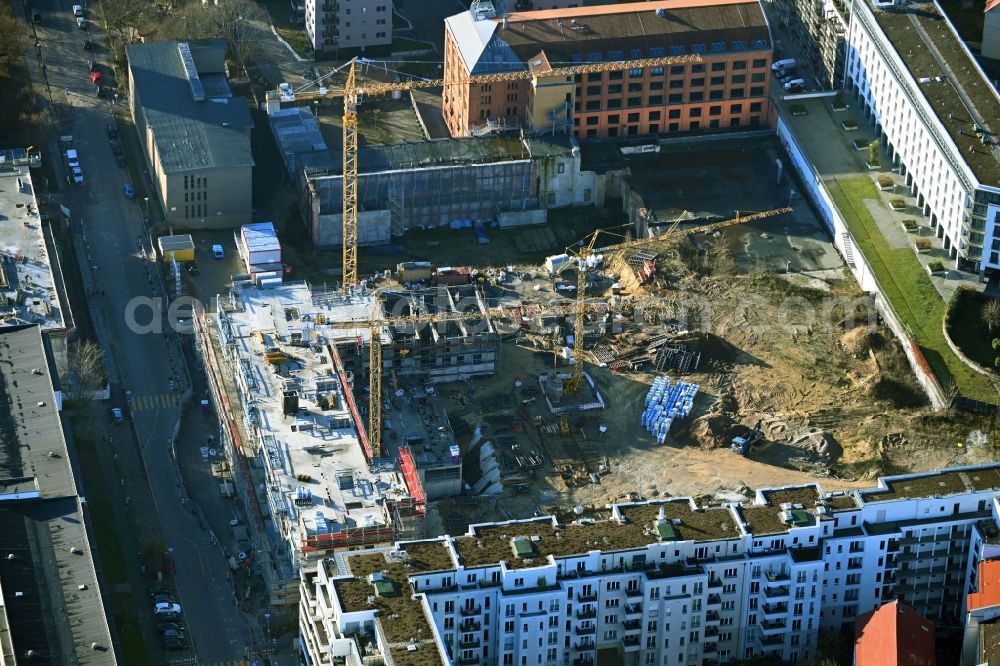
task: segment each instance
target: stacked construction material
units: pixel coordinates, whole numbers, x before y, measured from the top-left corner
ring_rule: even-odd
[[[687,417],[690,413],[693,406],[693,402],[699,388],[697,384],[679,381],[671,387],[669,377],[665,376],[660,376],[655,378],[652,386],[645,399],[645,409],[642,415],[642,423],[644,428],[656,437],[659,444],[664,444],[668,433],[674,420]]]

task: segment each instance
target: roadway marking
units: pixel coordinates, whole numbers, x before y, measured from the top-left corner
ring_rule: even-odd
[[[161,394],[134,396],[130,405],[133,412],[174,407],[179,407],[181,402],[179,395],[174,393],[165,393]]]

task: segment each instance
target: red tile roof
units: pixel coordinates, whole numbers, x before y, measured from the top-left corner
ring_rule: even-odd
[[[933,666],[935,657],[934,640],[934,623],[924,618],[910,607],[894,600],[876,610],[859,616],[856,621],[855,666]]]
[[[997,7],[1000,6],[1000,0],[988,0],[985,6],[984,12],[988,12]]]
[[[967,608],[970,612],[978,609],[1000,605],[1000,559],[980,561],[978,575],[978,591],[968,594]]]

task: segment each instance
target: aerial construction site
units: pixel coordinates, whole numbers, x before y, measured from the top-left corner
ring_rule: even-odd
[[[870,300],[858,289],[807,205],[793,198],[761,166],[775,146],[764,141],[759,150],[718,148],[631,159],[632,188],[642,199],[643,233],[620,212],[593,210],[557,224],[493,231],[488,246],[471,230],[414,231],[403,239],[402,257],[361,257],[363,283],[337,291],[307,281],[267,283],[250,275],[238,277],[220,297],[218,311],[198,317],[197,334],[213,383],[213,398],[233,442],[222,476],[233,483],[257,526],[248,536],[256,557],[269,558],[271,601],[295,603],[299,565],[343,550],[465,531],[470,524],[576,510],[601,512],[608,503],[681,495],[740,501],[754,488],[820,480],[830,490],[867,486],[877,475],[980,460],[984,436],[955,416],[932,412],[897,341],[880,324]],[[730,165],[712,189],[752,203],[753,215],[693,187],[699,171],[718,161]],[[650,188],[642,182],[656,172],[672,172],[677,191]],[[295,247],[286,247],[282,257],[308,270]],[[418,259],[432,251],[437,263]]]

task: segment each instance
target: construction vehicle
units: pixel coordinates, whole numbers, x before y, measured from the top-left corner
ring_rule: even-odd
[[[593,254],[614,253],[622,252],[656,243],[665,242],[699,233],[709,233],[731,226],[758,221],[791,212],[791,208],[785,207],[742,216],[737,210],[737,215],[733,218],[706,225],[678,231],[678,225],[686,219],[684,213],[674,219],[665,233],[652,237],[626,240],[607,246],[595,248],[598,237],[609,232],[602,229],[594,230],[586,242],[580,242],[566,249],[566,253],[572,255],[576,259],[578,276],[576,296],[578,305],[585,303],[586,296],[587,274],[590,268],[588,260]],[[564,383],[564,391],[574,395],[582,385],[584,369],[584,308],[577,308],[574,331],[573,363],[570,376]],[[644,209],[640,212],[648,216],[648,212]]]
[[[531,62],[528,69],[471,76],[452,79],[412,80],[396,82],[375,81],[358,83],[358,64],[368,64],[368,59],[354,58],[324,76],[294,91],[288,84],[281,84],[278,90],[268,91],[266,98],[269,105],[284,102],[307,102],[342,95],[344,100],[343,127],[343,284],[345,288],[358,285],[358,121],[357,106],[362,95],[382,95],[396,91],[409,91],[415,89],[479,83],[483,84],[532,79],[538,87],[557,79],[564,81],[569,77],[592,73],[661,67],[700,62],[704,59],[698,54],[683,55],[607,62],[585,63],[552,68],[548,62],[540,59]],[[318,85],[335,74],[346,72],[346,78],[341,90],[318,87],[315,91],[303,89]]]
[[[762,422],[760,419],[750,432],[743,436],[734,437],[731,442],[731,450],[734,452],[744,456],[748,455],[752,447],[761,441],[764,436],[761,430]]]

